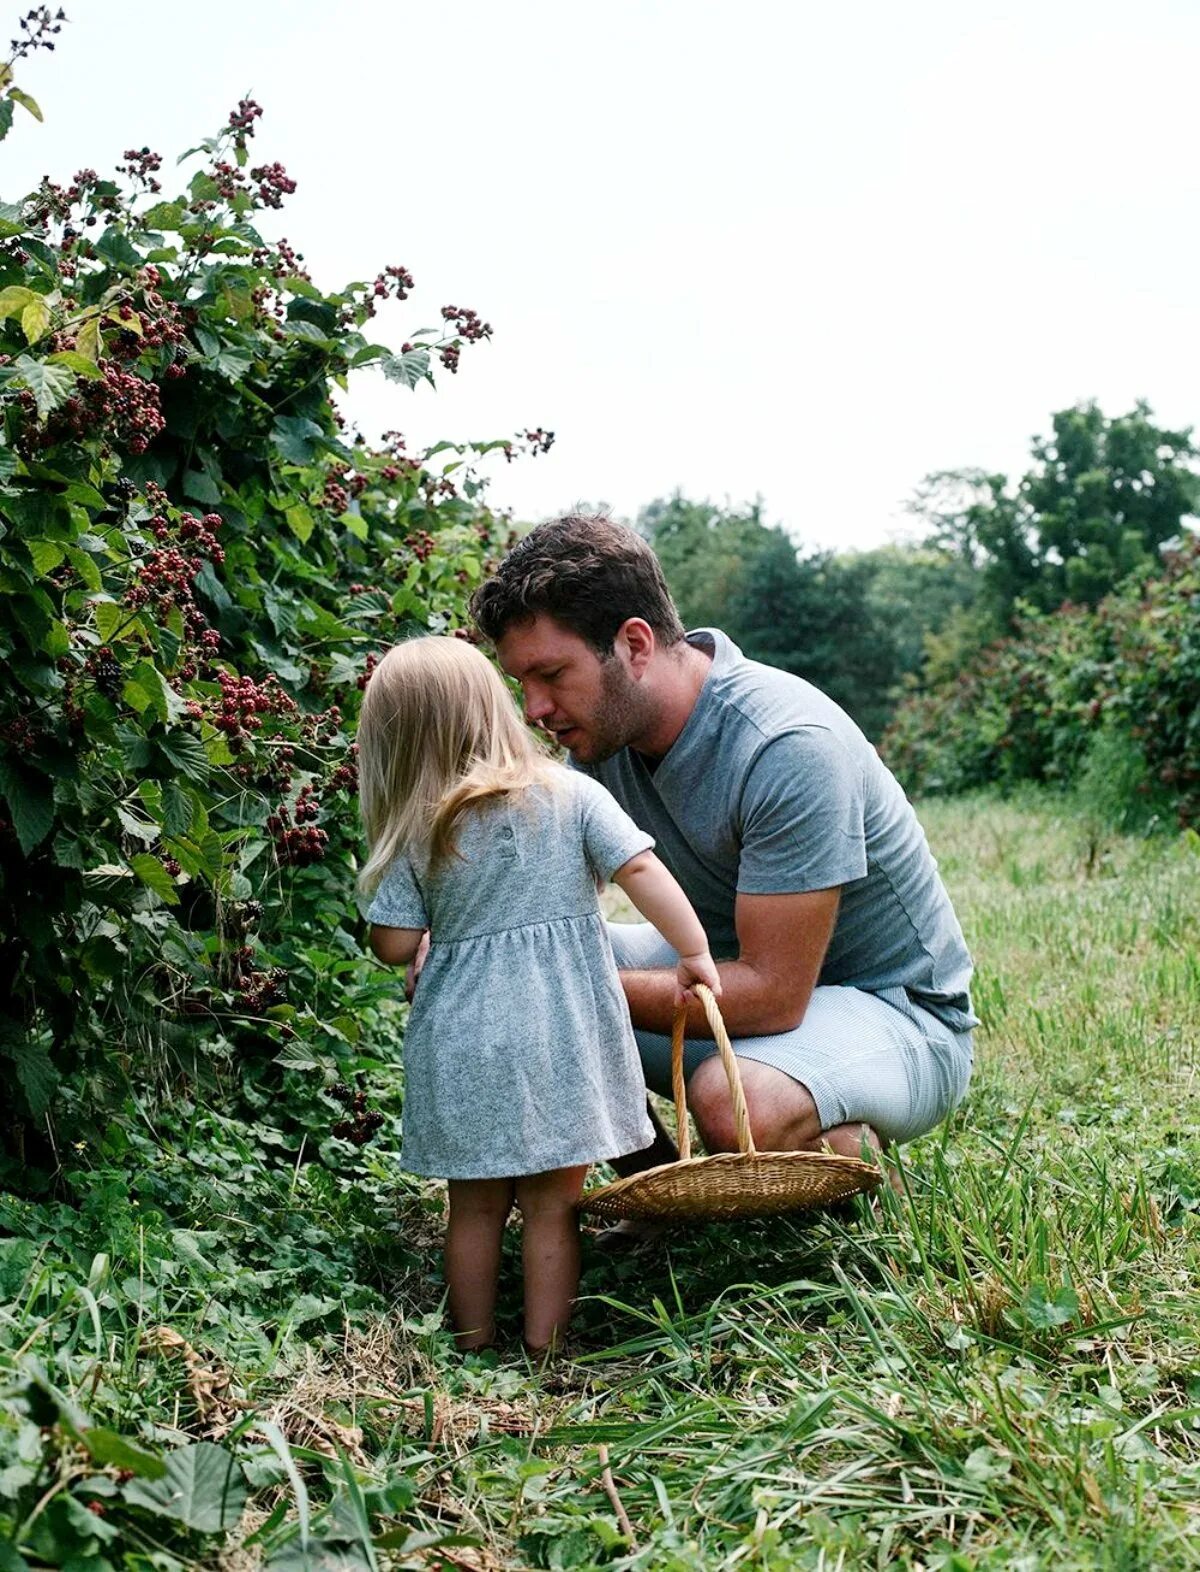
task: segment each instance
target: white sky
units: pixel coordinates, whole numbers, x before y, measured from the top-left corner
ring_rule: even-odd
[[[396,345],[448,302],[475,307],[496,328],[492,343],[465,349],[459,374],[412,394],[366,371],[350,407],[368,436],[396,425],[416,442],[498,436],[541,423],[559,434],[550,456],[498,469],[491,499],[529,520],[599,499],[624,516],[675,488],[720,502],[755,497],[806,546],[873,546],[906,527],[899,505],[928,470],[974,464],[1017,472],[1051,411],[1092,395],[1114,414],[1144,395],[1167,424],[1200,419],[1197,144],[1200,7],[1188,0],[905,0],[836,5],[777,0],[198,0],[64,0],[70,18],[54,55],[37,55],[16,77],[42,104],[44,126],[23,115],[0,150],[0,197],[12,201],[45,173],[61,179],[86,164],[106,173],[128,146],[148,144],[169,159],[216,129],[247,90],[265,106],[254,148],[284,163],[300,189],[262,228],[296,243],[326,288],[401,262],[417,277],[414,297],[377,317],[378,337]]]

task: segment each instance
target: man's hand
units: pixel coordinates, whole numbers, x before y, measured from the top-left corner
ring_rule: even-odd
[[[405,982],[405,994],[407,1002],[412,1003],[418,979],[428,954],[430,945],[430,937],[427,929],[422,935],[417,951],[408,967]]]

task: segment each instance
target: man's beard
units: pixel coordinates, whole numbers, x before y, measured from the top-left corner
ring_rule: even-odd
[[[615,655],[603,661],[601,667],[601,695],[595,714],[584,728],[589,745],[586,757],[580,756],[578,761],[589,765],[605,761],[629,745],[644,729],[649,716],[646,696]]]

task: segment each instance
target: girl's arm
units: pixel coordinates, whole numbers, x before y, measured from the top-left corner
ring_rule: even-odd
[[[373,953],[384,964],[396,966],[406,966],[415,959],[426,930],[389,927],[373,924],[370,929],[369,942]]]
[[[717,997],[721,992],[720,978],[702,925],[681,887],[659,859],[649,850],[633,857],[613,874],[612,878],[642,915],[654,925],[681,958],[677,969],[678,999],[686,995],[690,983],[704,982]]]

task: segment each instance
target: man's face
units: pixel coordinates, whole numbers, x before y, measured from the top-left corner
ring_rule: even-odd
[[[645,724],[646,700],[619,649],[608,660],[602,660],[585,640],[542,612],[525,622],[511,624],[496,645],[500,666],[521,684],[526,718],[549,732],[581,764],[594,764],[610,757],[632,741]]]

